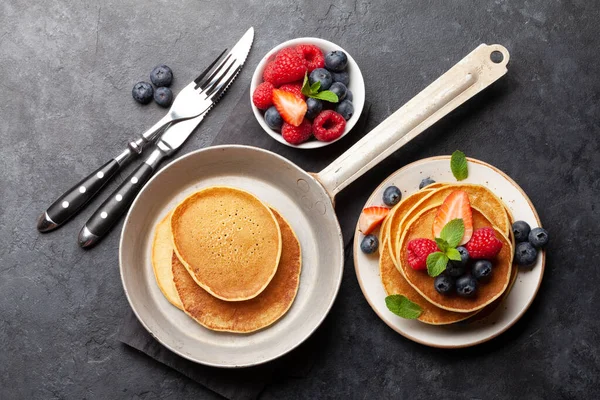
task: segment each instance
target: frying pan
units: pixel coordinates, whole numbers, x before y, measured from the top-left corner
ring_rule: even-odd
[[[285,158],[263,149],[246,146],[229,145],[206,148],[188,154],[171,163],[151,179],[135,200],[125,220],[120,243],[120,270],[125,292],[133,310],[142,324],[155,338],[172,351],[195,362],[218,367],[240,367],[261,364],[285,354],[303,342],[321,323],[333,304],[341,282],[344,262],[342,233],[334,210],[333,200],[338,193],[372,167],[454,109],[505,74],[510,54],[503,46],[482,44],[434,82],[364,137],[326,168],[315,174],[307,172]],[[278,210],[289,221],[301,242],[303,262],[299,291],[294,304],[283,318],[268,328],[246,335],[210,331],[197,324],[165,299],[155,283],[151,263],[151,247],[155,225],[182,200],[199,189],[215,185],[228,185],[247,190]]]

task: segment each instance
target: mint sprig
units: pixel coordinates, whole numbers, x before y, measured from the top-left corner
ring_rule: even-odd
[[[456,150],[451,157],[451,170],[454,176],[458,181],[462,181],[468,177],[468,169],[467,160],[465,155],[462,151]]]
[[[408,319],[417,319],[421,315],[423,311],[421,307],[417,304],[413,302],[403,295],[390,295],[385,298],[385,302],[388,309],[393,313],[403,318]]]
[[[429,254],[426,260],[428,275],[432,277],[436,277],[445,271],[447,264],[450,260],[458,261],[462,260],[460,254],[456,248],[464,235],[464,221],[461,219],[453,219],[446,224],[440,233],[440,237],[434,239],[440,251]]]
[[[301,91],[305,96],[334,103],[338,103],[339,99],[337,95],[333,92],[328,90],[319,91],[321,85],[320,82],[316,82],[311,85],[309,83],[308,76],[306,73],[305,75]]]

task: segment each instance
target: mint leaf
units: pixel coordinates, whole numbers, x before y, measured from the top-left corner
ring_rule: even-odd
[[[311,92],[316,93],[319,91],[321,84],[318,80],[317,82],[313,83],[310,87]]]
[[[449,247],[454,248],[458,246],[464,235],[464,223],[463,219],[458,218],[450,221],[446,224],[440,233],[440,238],[446,241]],[[441,247],[440,250],[445,251],[441,249]],[[436,240],[437,243],[437,237]]]
[[[468,177],[468,169],[466,157],[464,153],[458,150],[456,150],[451,157],[451,170],[454,176],[458,181],[462,181]]]
[[[454,248],[448,248],[445,253],[447,257],[451,260],[456,261],[461,261],[461,256],[458,250]]]
[[[447,241],[441,238],[435,238],[435,241],[440,251],[441,252],[445,253],[450,247]]]
[[[385,302],[388,309],[393,313],[403,318],[408,319],[417,319],[422,313],[422,308],[418,305],[410,300],[404,295],[390,295],[385,298]]]
[[[333,92],[331,91],[325,90],[318,93],[309,95],[309,97],[311,97],[333,103],[337,103],[339,100],[338,96]]]
[[[439,252],[435,252],[430,254],[427,258],[427,268],[429,276],[434,277],[439,275],[445,271],[448,261],[448,257],[445,253]]]
[[[306,95],[304,96],[308,96],[312,93],[310,84],[309,83],[308,76],[306,73],[303,82],[303,84],[301,90],[302,94]]]
[[[327,101],[333,103],[339,103],[339,98],[334,92],[326,90],[318,92],[322,83],[316,82],[310,85],[307,74],[305,74],[301,91],[303,95],[317,99]]]

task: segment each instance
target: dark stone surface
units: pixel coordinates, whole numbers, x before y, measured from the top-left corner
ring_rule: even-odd
[[[76,2],[53,0],[18,1],[4,0],[0,5],[0,172],[0,398],[160,398],[215,397],[207,389],[119,343],[115,338],[128,306],[122,289],[117,266],[118,233],[114,232],[98,247],[85,253],[74,241],[91,208],[53,234],[39,235],[34,228],[37,216],[59,193],[114,155],[124,142],[157,120],[164,111],[155,105],[141,106],[130,98],[132,84],[147,77],[154,66],[166,62],[175,72],[175,93],[222,48],[234,42],[249,25],[256,26],[256,44],[236,85],[185,146],[182,154],[210,143],[248,83],[255,65],[270,48],[285,40],[302,36],[318,36],[337,42],[351,52],[364,73],[371,109],[370,127],[376,125],[480,43],[501,43],[512,53],[508,76],[374,169],[340,196],[340,200],[366,196],[389,174],[409,162],[432,155],[447,154],[459,148],[504,170],[527,191],[552,237],[543,285],[531,309],[513,328],[499,338],[476,348],[454,351],[432,349],[407,341],[382,323],[364,300],[348,259],[340,295],[323,328],[323,342],[315,365],[308,378],[277,381],[263,392],[262,398],[538,398],[599,398],[600,352],[599,273],[597,236],[600,183],[600,80],[596,61],[600,40],[600,9],[590,1],[408,1],[300,2],[285,0],[199,2],[195,1],[118,1]],[[356,220],[362,202],[358,200],[339,217]]]

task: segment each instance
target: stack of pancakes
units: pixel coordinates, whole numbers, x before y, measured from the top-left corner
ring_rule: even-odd
[[[152,252],[152,262],[157,284],[168,301],[205,327],[212,330],[245,333],[256,331],[273,323],[285,314],[292,305],[298,290],[301,268],[301,250],[299,242],[289,223],[274,209],[266,205],[250,193],[232,187],[209,187],[193,194],[184,200],[157,225],[155,233]]]
[[[398,294],[403,295],[421,307],[423,311],[417,320],[428,324],[439,325],[448,324],[464,320],[478,314],[479,317],[492,311],[508,293],[516,278],[517,268],[513,266],[514,240],[511,227],[513,220],[512,215],[503,202],[489,189],[480,185],[435,183],[407,197],[392,209],[382,224],[380,231],[380,254],[379,263],[381,280],[388,295]],[[476,295],[472,299],[453,295],[441,295],[434,289],[433,279],[426,272],[412,269],[407,261],[406,245],[410,240],[420,238],[434,239],[432,229],[433,223],[437,210],[449,194],[456,190],[462,190],[468,194],[472,209],[474,229],[485,227],[493,227],[497,238],[504,243],[501,251],[493,261],[493,274],[490,280],[480,286]]]

